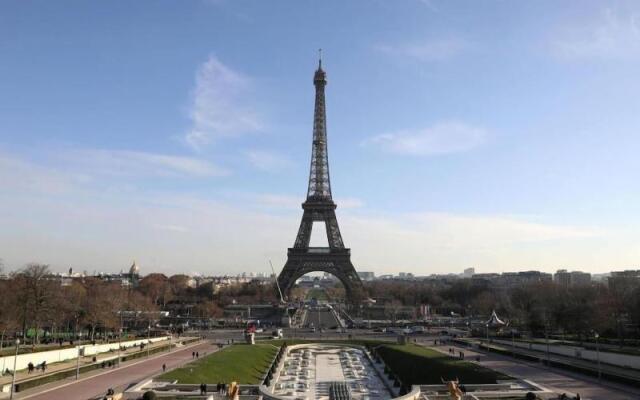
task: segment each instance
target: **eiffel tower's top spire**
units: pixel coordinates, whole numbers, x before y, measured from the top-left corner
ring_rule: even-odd
[[[313,130],[313,141],[311,162],[307,201],[316,202],[328,202],[333,203],[331,192],[329,173],[327,146],[326,117],[325,102],[325,94],[324,89],[327,83],[325,71],[322,69],[321,50],[319,50],[320,54],[318,68],[315,72],[314,77],[314,83],[316,92],[315,99],[314,121]]]

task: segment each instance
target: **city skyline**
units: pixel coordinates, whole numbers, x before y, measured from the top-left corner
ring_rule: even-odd
[[[554,3],[469,5],[475,12],[466,14],[462,6],[438,1],[368,2],[308,4],[215,1],[174,4],[139,2],[124,10],[113,4],[73,3],[74,8],[42,3],[35,14],[33,4],[5,2],[0,18],[0,86],[4,87],[0,102],[0,256],[10,270],[32,261],[50,264],[55,271],[74,269],[118,271],[136,259],[141,266],[169,274],[183,272],[234,274],[247,270],[270,273],[269,259],[278,273],[294,240],[305,196],[311,146],[313,106],[313,75],[320,46],[328,76],[327,97],[329,158],[338,218],[357,271],[384,273],[444,274],[475,266],[477,272],[581,270],[596,273],[634,268],[640,255],[637,231],[640,192],[635,182],[640,165],[635,153],[640,141],[635,133],[640,117],[630,96],[640,88],[635,73],[640,63],[639,5],[619,1],[607,7],[595,1],[556,7]]]

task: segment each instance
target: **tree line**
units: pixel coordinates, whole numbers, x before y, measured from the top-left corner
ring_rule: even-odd
[[[87,277],[68,279],[52,274],[49,266],[41,264],[30,264],[12,273],[0,283],[0,344],[8,337],[19,337],[34,344],[56,337],[77,338],[82,336],[93,341],[99,336],[116,335],[125,324],[131,330],[140,329],[145,331],[150,324],[156,325],[159,321],[158,311],[170,311],[172,315],[206,319],[221,317],[223,307],[234,302],[242,303],[269,302],[275,301],[275,293],[272,287],[252,283],[215,290],[212,284],[190,287],[191,278],[181,274],[168,277],[163,274],[153,273],[142,277],[136,285],[124,287],[120,281],[111,281],[97,277]]]
[[[628,287],[621,290],[610,289],[606,283],[594,282],[590,285],[572,286],[565,286],[550,282],[539,282],[508,287],[498,288],[487,282],[468,279],[458,279],[452,282],[438,281],[377,281],[364,283],[368,297],[380,299],[388,304],[399,303],[406,306],[430,305],[432,310],[442,315],[459,315],[465,317],[487,317],[494,309],[500,317],[509,321],[510,326],[531,332],[535,335],[542,335],[547,332],[588,336],[596,332],[607,337],[638,337],[640,322],[640,287]]]

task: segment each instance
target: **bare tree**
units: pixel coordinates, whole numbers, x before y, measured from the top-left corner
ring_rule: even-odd
[[[33,344],[39,343],[40,335],[40,329],[53,305],[52,298],[56,288],[56,282],[51,280],[51,273],[48,265],[34,263],[28,265],[16,273],[13,278],[17,294],[18,308],[22,324],[22,333],[23,339],[26,338],[28,328],[33,328],[35,333]]]

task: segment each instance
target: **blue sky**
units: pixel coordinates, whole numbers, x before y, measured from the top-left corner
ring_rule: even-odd
[[[382,272],[447,273],[473,267],[480,271],[555,270],[560,267],[598,272],[635,266],[640,258],[639,136],[640,4],[633,1],[489,2],[424,0],[370,1],[204,1],[0,2],[0,256],[9,270],[30,262],[48,262],[55,270],[75,269],[118,271],[136,259],[144,271],[222,273],[268,270],[268,259],[282,266],[296,233],[308,177],[313,107],[313,75],[320,46],[328,75],[327,102],[331,178],[343,236],[358,269]]]

